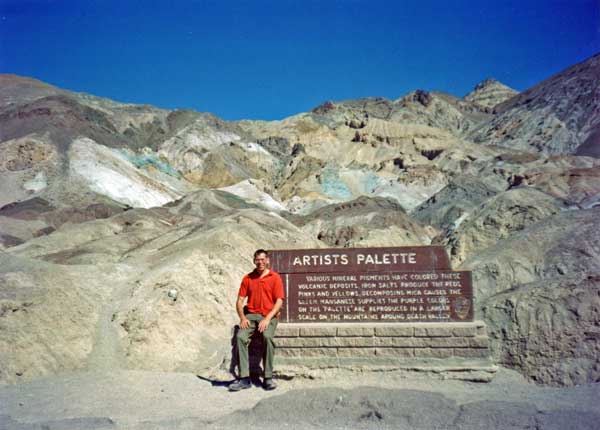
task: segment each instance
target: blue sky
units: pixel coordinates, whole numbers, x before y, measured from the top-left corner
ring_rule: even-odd
[[[339,100],[370,96],[381,96],[394,99],[414,89],[439,90],[462,97],[484,78],[493,77],[521,91],[569,66],[600,52],[600,1],[596,0],[394,1],[308,1],[226,1],[0,0],[0,72],[33,77],[66,89],[85,92],[125,102],[150,104],[169,109],[186,108],[211,112],[225,119],[278,119],[310,109],[327,100]]]

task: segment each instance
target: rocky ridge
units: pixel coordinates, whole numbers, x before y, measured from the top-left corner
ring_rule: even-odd
[[[470,131],[469,138],[476,142],[504,146],[512,148],[547,154],[574,154],[598,157],[598,147],[600,115],[600,54],[570,67],[494,107],[494,118]]]
[[[65,91],[31,79],[0,75],[0,248],[0,381],[18,382],[71,369],[124,368],[211,372],[223,365],[230,353],[229,329],[234,323],[233,304],[240,277],[252,267],[250,256],[256,247],[279,248],[421,245],[443,244],[456,267],[474,270],[477,316],[488,322],[495,359],[540,383],[571,385],[600,379],[597,291],[600,277],[597,244],[600,167],[595,139],[598,55],[516,95],[497,81],[485,81],[462,100],[444,93],[417,90],[395,100],[372,98],[325,103],[308,112],[277,121],[226,122],[210,114],[132,105]],[[61,339],[49,331],[50,326],[68,335]],[[173,289],[179,291],[176,300],[166,294]],[[555,119],[565,126],[547,128]]]
[[[488,78],[475,86],[474,90],[468,94],[463,98],[467,101],[488,109],[492,109],[499,104],[509,99],[518,94],[518,92],[496,80],[491,78]]]

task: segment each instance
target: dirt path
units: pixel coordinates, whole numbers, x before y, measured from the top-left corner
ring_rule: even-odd
[[[93,344],[94,345],[84,369],[91,372],[110,372],[111,370],[118,369],[126,362],[125,356],[117,330],[116,326],[113,322],[113,315],[118,311],[120,303],[124,303],[127,297],[129,297],[135,286],[132,280],[136,274],[135,269],[128,265],[120,263],[111,267],[112,279],[104,284],[105,294],[104,303],[101,308],[96,326],[96,332]]]
[[[279,381],[279,388],[271,393],[257,387],[237,393],[229,393],[224,384],[201,379],[194,374],[126,371],[71,373],[18,385],[0,386],[0,429],[30,430],[35,429],[166,429],[225,428],[242,425],[246,428],[260,428],[265,421],[275,421],[289,428],[483,428],[591,429],[600,428],[600,383],[570,388],[540,387],[526,382],[514,372],[501,370],[492,383],[473,383],[394,374],[340,374],[322,379]]]

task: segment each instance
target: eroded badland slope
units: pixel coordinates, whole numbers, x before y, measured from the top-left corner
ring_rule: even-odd
[[[485,80],[463,99],[442,93],[417,90],[394,100],[375,98],[324,103],[311,111],[277,121],[226,122],[210,114],[119,103],[88,95],[68,92],[34,80],[11,75],[0,76],[0,381],[14,383],[76,369],[144,369],[211,373],[229,356],[234,301],[240,277],[252,268],[250,258],[255,248],[386,246],[443,244],[455,267],[473,270],[478,318],[487,321],[496,362],[514,368],[535,381],[553,385],[572,385],[600,380],[600,257],[599,238],[600,170],[598,128],[600,117],[599,55],[557,74],[520,94],[494,80]],[[171,288],[179,292],[175,302],[166,294]]]

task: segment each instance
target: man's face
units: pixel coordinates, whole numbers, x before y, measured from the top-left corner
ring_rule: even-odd
[[[258,254],[254,259],[254,263],[256,267],[257,271],[261,272],[265,270],[268,266],[269,262],[267,255],[263,254]]]

